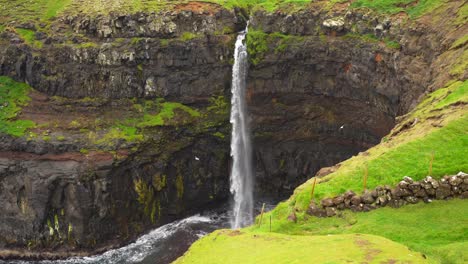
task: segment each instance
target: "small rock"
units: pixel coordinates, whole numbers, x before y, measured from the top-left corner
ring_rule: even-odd
[[[397,199],[401,197],[411,196],[411,192],[407,189],[403,188],[401,188],[399,184],[391,193],[393,198]]]
[[[413,196],[407,196],[409,197],[405,197],[405,201],[407,201],[409,203],[414,204],[418,203],[419,199]]]
[[[421,188],[421,189],[413,193],[415,197],[422,198],[427,197],[428,194],[427,193],[425,189],[423,188]]]
[[[402,199],[391,199],[388,204],[390,204],[388,205],[394,208],[398,208],[405,205],[406,203],[406,201]]]
[[[461,184],[462,182],[463,184],[463,181],[461,177],[453,176],[451,177],[450,177],[448,181],[450,185],[455,186],[457,186]]]
[[[409,183],[406,181],[400,181],[397,186],[403,189],[409,188],[408,187],[410,183]]]
[[[460,171],[457,175],[457,176],[462,178],[463,179],[468,179],[468,174],[465,173]]]
[[[335,31],[342,31],[344,27],[345,22],[343,17],[334,17],[336,18],[331,18],[324,21],[323,21],[322,25],[326,28]]]
[[[344,198],[347,199],[352,199],[350,198],[356,195],[353,191],[349,190],[344,193]]]
[[[334,203],[332,198],[325,198],[327,199],[323,199],[321,202],[321,205],[324,207],[330,207],[334,205]]]
[[[370,192],[366,190],[361,197],[362,202],[365,204],[372,204],[375,200],[374,196],[373,198],[372,192]]]
[[[325,208],[326,212],[326,216],[329,217],[333,216],[337,214],[337,212],[336,208],[332,207],[327,207]]]
[[[412,184],[410,183],[414,183],[414,181],[411,177],[407,176],[406,175],[403,179],[403,181],[407,181],[405,182]]]
[[[319,207],[313,202],[309,205],[307,212],[306,213],[310,215],[318,217],[322,217],[326,216],[326,211],[323,209]]]
[[[414,193],[419,191],[422,187],[421,187],[420,183],[416,182],[408,185],[409,190],[410,190]]]
[[[468,191],[468,183],[463,182],[460,186],[460,189],[463,191]]]
[[[351,204],[356,206],[360,204],[361,202],[361,197],[357,196],[353,196],[351,199]]]
[[[377,198],[376,203],[378,205],[383,206],[387,205],[387,204],[389,200],[387,197],[388,196],[381,196]]]
[[[461,200],[462,199],[468,199],[468,191],[466,191],[464,192],[460,195]]]
[[[333,204],[337,206],[343,203],[344,201],[344,197],[342,196],[336,196],[338,197],[334,197],[333,200]]]
[[[458,195],[462,193],[462,190],[457,186],[452,186],[452,192],[454,195]]]
[[[297,217],[295,212],[293,211],[288,217],[287,219],[288,221],[296,223],[297,221]]]
[[[441,183],[439,187],[436,191],[436,199],[445,199],[450,196],[451,196],[451,186],[449,184],[445,183]]]
[[[424,200],[423,201],[426,203],[431,203],[432,201],[433,200],[426,197],[422,199]]]

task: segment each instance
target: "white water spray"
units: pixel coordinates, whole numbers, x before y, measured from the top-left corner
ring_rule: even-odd
[[[232,123],[231,154],[233,162],[230,179],[231,183],[230,190],[234,197],[233,219],[231,221],[231,228],[239,228],[252,223],[253,215],[253,181],[252,176],[253,174],[251,160],[252,155],[250,138],[248,125],[246,103],[246,81],[248,64],[247,62],[248,56],[246,44],[244,42],[248,30],[239,33],[235,44],[234,61],[232,77],[232,83],[231,92],[232,92],[230,121]]]

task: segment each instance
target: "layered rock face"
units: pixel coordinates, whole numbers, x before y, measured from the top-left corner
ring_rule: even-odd
[[[2,135],[0,145],[0,202],[4,208],[0,217],[0,248],[28,248],[39,251],[53,248],[72,251],[77,254],[97,252],[126,243],[149,229],[169,222],[195,212],[200,208],[226,200],[229,196],[229,134],[228,106],[223,96],[229,94],[233,35],[222,34],[223,30],[234,32],[246,23],[237,13],[218,8],[212,12],[194,12],[181,10],[167,13],[98,17],[67,17],[53,23],[49,37],[39,34],[45,45],[40,49],[22,43],[14,32],[4,31],[0,51],[0,75],[6,75],[29,84],[37,90],[31,93],[32,100],[18,117],[32,120],[38,124],[36,129],[20,138]],[[121,124],[138,117],[137,139],[119,138],[126,133]],[[158,117],[146,117],[145,104],[155,111],[164,111],[163,101],[168,102],[167,112]],[[2,257],[22,257],[21,251],[1,252]],[[51,256],[62,257],[69,254],[58,250]],[[161,119],[154,124],[142,125],[157,118]],[[66,34],[74,35],[71,44]]]
[[[0,53],[0,73],[28,83],[41,93],[30,105],[46,106],[26,108],[21,115],[45,125],[36,129],[38,133],[62,133],[66,139],[43,140],[3,136],[0,145],[0,202],[4,208],[0,221],[0,247],[62,248],[76,251],[93,249],[98,251],[130,240],[150,228],[166,223],[211,203],[225,200],[229,195],[229,114],[212,110],[220,105],[212,104],[215,97],[230,97],[231,61],[235,32],[245,28],[245,19],[237,12],[225,10],[217,6],[214,10],[195,12],[182,9],[175,12],[91,17],[77,16],[64,17],[51,25],[51,35],[36,34],[36,38],[44,42],[44,48],[35,48],[20,42],[16,33],[7,31],[2,34]],[[429,68],[440,69],[436,56],[446,50],[440,35],[416,23],[404,29],[399,18],[380,17],[369,14],[316,11],[306,11],[293,14],[256,12],[251,18],[252,29],[261,30],[269,35],[276,33],[301,36],[297,41],[288,42],[280,38],[267,41],[261,59],[250,67],[248,81],[248,101],[254,141],[257,195],[279,197],[289,195],[298,184],[311,177],[322,167],[330,166],[378,143],[394,125],[396,116],[406,113],[434,80]],[[113,123],[128,112],[132,118],[140,108],[121,102],[122,100],[153,100],[159,98],[188,105],[202,112],[202,116],[187,122],[174,121],[168,125],[140,129],[144,139],[134,143],[116,139],[110,146],[90,138],[101,131],[89,132],[90,127],[67,128],[43,119],[53,118],[64,123],[62,117],[77,115],[89,117],[87,122],[94,124],[104,115]],[[81,106],[71,103],[58,104],[54,96],[77,99],[85,97],[104,99],[104,103],[81,101]],[[366,41],[358,36],[369,33],[398,42],[404,47],[391,47],[380,41]],[[182,114],[176,111],[176,119]]]
[[[267,33],[265,37],[268,51],[263,53],[260,61],[250,67],[248,86],[256,153],[258,190],[287,196],[294,187],[311,177],[322,167],[330,166],[378,143],[394,126],[396,117],[406,113],[430,85],[433,77],[429,70],[443,47],[443,37],[415,23],[405,30],[398,19],[376,16],[369,13],[346,13],[324,14],[318,11],[307,11],[286,15],[256,12],[251,21],[252,27]],[[363,36],[370,35],[376,38],[363,41]]]

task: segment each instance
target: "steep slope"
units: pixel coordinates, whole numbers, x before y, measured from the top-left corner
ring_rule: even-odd
[[[404,258],[411,254],[409,261],[420,261],[424,263],[465,263],[468,257],[464,249],[467,245],[466,236],[466,217],[467,211],[466,200],[453,200],[449,201],[435,201],[430,204],[422,204],[410,205],[397,209],[385,208],[366,213],[355,213],[347,212],[339,217],[326,218],[306,217],[299,219],[297,223],[291,223],[284,219],[273,219],[270,232],[269,219],[265,214],[262,226],[257,225],[238,231],[229,231],[225,230],[217,231],[197,241],[183,257],[175,263],[202,263],[201,260],[217,263],[222,262],[235,263],[236,258],[242,258],[242,263],[306,263],[314,261],[318,263],[343,263],[345,259],[356,263],[362,258],[361,249],[354,248],[353,239],[362,234],[367,234],[386,242],[382,244],[378,242],[372,245],[375,256],[392,251],[394,263],[407,263]],[[370,257],[367,263],[381,263],[385,260]],[[336,240],[340,240],[348,245],[340,245]]]

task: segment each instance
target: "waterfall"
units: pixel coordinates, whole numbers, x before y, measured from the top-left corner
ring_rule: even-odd
[[[233,216],[231,223],[231,228],[239,228],[252,223],[253,213],[253,173],[251,161],[252,161],[252,155],[250,138],[248,125],[246,103],[246,82],[248,63],[247,48],[244,42],[248,30],[246,27],[245,31],[239,33],[235,46],[231,93],[232,91],[230,121],[232,124],[231,149],[231,156],[233,160],[230,179],[231,184],[230,190],[234,197]]]

